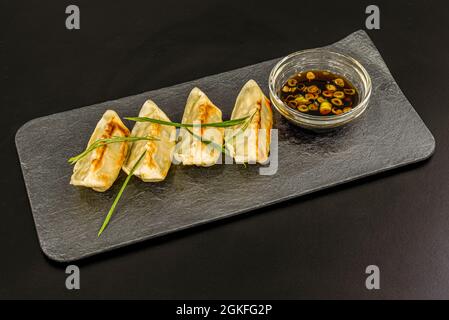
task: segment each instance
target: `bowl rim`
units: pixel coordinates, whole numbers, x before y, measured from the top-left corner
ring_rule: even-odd
[[[308,49],[297,51],[286,56],[276,63],[276,64],[272,69],[269,76],[269,89],[272,99],[275,98],[276,102],[282,105],[287,110],[297,116],[302,118],[320,122],[331,121],[336,121],[336,120],[349,118],[354,115],[357,116],[360,109],[367,104],[370,98],[372,90],[372,83],[370,75],[360,62],[351,56],[323,48],[318,48],[314,49]],[[311,53],[316,53],[319,52],[325,52],[332,55],[335,55],[341,58],[348,60],[359,68],[363,76],[366,80],[367,86],[366,84],[367,89],[361,101],[348,112],[337,115],[322,116],[310,115],[296,110],[286,105],[280,98],[274,88],[275,74],[282,65],[287,61],[299,55]]]

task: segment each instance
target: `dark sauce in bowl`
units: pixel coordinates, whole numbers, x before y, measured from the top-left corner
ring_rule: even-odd
[[[337,115],[351,111],[358,103],[359,96],[356,89],[349,80],[339,75],[326,71],[311,70],[302,72],[288,79],[281,88],[280,93],[280,98],[287,106],[303,113],[318,116],[326,116]]]

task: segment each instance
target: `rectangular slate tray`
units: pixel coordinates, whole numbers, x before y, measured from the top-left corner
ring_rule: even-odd
[[[259,175],[259,165],[217,165],[207,168],[172,166],[165,181],[158,183],[144,183],[137,179],[132,179],[106,231],[97,239],[97,232],[124,178],[123,173],[110,191],[102,193],[69,185],[72,168],[67,162],[68,158],[82,151],[96,123],[106,109],[114,109],[122,116],[136,116],[145,99],[152,98],[175,122],[181,119],[187,95],[194,86],[200,87],[223,112],[224,119],[228,119],[234,105],[235,99],[243,84],[251,78],[257,81],[268,96],[268,76],[277,59],[185,83],[32,120],[19,129],[16,135],[16,143],[38,236],[43,251],[49,258],[59,261],[71,261],[172,232],[248,211],[428,158],[433,153],[435,146],[434,138],[397,85],[379,53],[365,32],[359,30],[328,48],[354,57],[364,65],[372,78],[373,92],[369,108],[359,120],[339,130],[324,134],[308,133],[288,123],[275,111],[274,128],[278,128],[279,138],[278,150],[279,164],[277,174],[269,176]]]

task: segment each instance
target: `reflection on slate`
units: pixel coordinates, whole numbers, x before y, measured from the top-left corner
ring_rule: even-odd
[[[273,176],[259,176],[257,165],[218,165],[207,168],[172,166],[165,181],[158,183],[144,183],[137,178],[132,179],[106,231],[97,239],[97,232],[124,178],[123,172],[109,192],[97,193],[89,189],[75,188],[69,184],[72,167],[66,162],[69,157],[82,151],[96,123],[106,109],[114,109],[122,116],[135,116],[146,99],[151,98],[175,121],[180,121],[188,94],[195,85],[201,88],[222,111],[224,119],[229,119],[237,95],[244,83],[252,78],[260,84],[266,95],[269,72],[278,59],[265,62],[228,72],[173,86],[36,119],[25,124],[16,135],[16,142],[33,215],[41,246],[47,256],[57,261],[71,261],[178,230],[238,214],[318,190],[425,159],[431,155],[435,147],[434,138],[400,90],[378,52],[364,31],[359,31],[327,48],[351,55],[362,63],[370,74],[373,82],[373,92],[370,106],[364,115],[355,122],[334,132],[315,134],[304,131],[287,122],[275,112],[274,128],[279,128],[279,169]],[[133,123],[126,123],[131,128]]]

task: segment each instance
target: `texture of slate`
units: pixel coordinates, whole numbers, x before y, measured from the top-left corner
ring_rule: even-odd
[[[244,83],[251,78],[257,80],[268,97],[268,76],[277,59],[220,74],[173,86],[36,119],[27,123],[17,132],[16,143],[38,236],[43,251],[49,258],[59,261],[71,261],[154,237],[237,214],[428,158],[433,153],[435,146],[434,138],[399,88],[377,50],[365,32],[358,31],[327,48],[351,55],[365,66],[373,80],[373,93],[369,107],[363,116],[354,123],[332,132],[321,134],[308,133],[288,123],[276,111],[274,127],[279,129],[279,166],[276,175],[259,176],[259,165],[218,165],[207,168],[172,166],[166,180],[160,183],[144,183],[137,179],[132,179],[107,230],[97,239],[97,232],[124,178],[123,174],[107,193],[97,193],[89,189],[75,188],[69,184],[72,167],[66,162],[69,157],[82,151],[96,123],[106,109],[114,109],[122,116],[135,116],[146,99],[151,98],[175,121],[180,121],[188,94],[195,85],[199,87],[223,110],[224,120],[229,118],[237,95]]]

